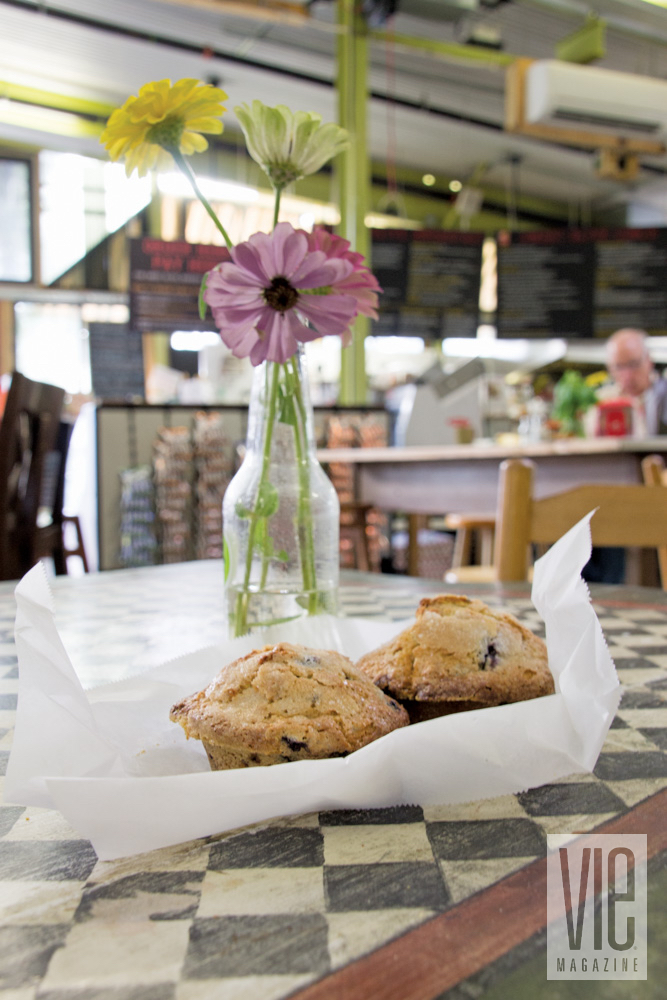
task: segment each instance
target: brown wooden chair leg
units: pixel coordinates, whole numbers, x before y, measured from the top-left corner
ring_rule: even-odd
[[[456,532],[455,537],[452,564],[452,568],[457,568],[465,565],[469,565],[471,560],[471,551],[472,533],[467,527],[459,527]]]
[[[368,513],[372,508],[368,505],[352,501],[344,501],[340,503],[341,515],[341,535],[345,534],[346,537],[352,541],[356,569],[367,572],[371,570],[371,559],[368,532]]]
[[[81,558],[84,572],[88,574],[89,570],[80,524],[79,517],[74,515],[63,515],[63,542],[62,551],[65,568],[63,572],[66,574],[67,570],[66,560],[68,556],[77,556]],[[77,543],[75,548],[68,548],[64,539],[65,524],[72,523],[76,532]],[[54,552],[54,562],[56,566],[56,573],[59,574],[58,563]]]
[[[424,515],[414,514],[408,514],[408,575],[413,576],[419,576],[419,530],[424,525],[426,520]]]
[[[368,546],[368,541],[366,533],[366,526],[365,524],[355,526],[354,533],[354,540],[356,567],[358,570],[366,572],[370,571],[370,566]]]
[[[480,565],[491,565],[493,562],[493,555],[494,539],[495,533],[494,529],[484,528],[479,529],[480,543]]]

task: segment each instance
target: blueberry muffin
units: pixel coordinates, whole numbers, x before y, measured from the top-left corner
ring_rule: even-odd
[[[553,679],[548,666],[546,646],[543,641],[509,614],[493,610],[480,601],[453,595],[443,595],[422,600],[416,612],[416,621],[392,640],[362,657],[357,664],[379,687],[406,706],[411,723],[449,713],[536,698],[554,691]]]
[[[202,740],[213,770],[277,764],[292,761],[343,756],[408,723],[407,713],[395,700],[385,694],[346,657],[337,652],[318,650],[283,642],[250,653],[225,666],[205,689],[188,697],[171,708],[170,719],[182,726],[187,736]]]

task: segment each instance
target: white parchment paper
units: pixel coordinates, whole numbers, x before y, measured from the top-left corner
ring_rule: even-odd
[[[621,696],[614,666],[580,572],[590,556],[590,514],[564,536],[535,566],[532,598],[545,624],[549,658],[557,693],[537,700],[452,715],[399,729],[347,757],[211,773],[200,741],[187,741],[181,728],[168,720],[169,707],[183,696],[205,687],[224,664],[260,645],[282,639],[322,648],[337,648],[354,660],[404,628],[407,622],[386,623],[322,616],[270,629],[183,656],[131,679],[84,692],[57,632],[49,588],[41,566],[30,571],[17,586],[16,639],[19,663],[19,692],[16,728],[5,784],[5,801],[58,809],[72,826],[91,841],[101,860],[139,853],[279,816],[320,810],[457,803],[525,790],[572,773],[592,771]]]

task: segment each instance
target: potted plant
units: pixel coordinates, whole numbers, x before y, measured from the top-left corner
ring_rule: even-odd
[[[582,419],[585,412],[598,401],[595,390],[579,372],[574,370],[567,370],[555,386],[554,393],[552,416],[559,421],[561,433],[567,436],[585,437]]]

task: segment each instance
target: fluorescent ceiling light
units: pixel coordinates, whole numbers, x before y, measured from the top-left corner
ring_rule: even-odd
[[[422,225],[420,222],[406,218],[389,214],[377,213],[368,213],[365,217],[365,224],[367,228],[389,229],[422,230]]]
[[[527,362],[536,357],[544,364],[563,358],[566,348],[566,341],[559,338],[541,340],[513,339],[489,339],[472,337],[474,338],[445,338],[442,342],[443,355],[454,357],[478,357],[518,363]]]
[[[221,338],[218,333],[211,331],[176,331],[172,333],[170,340],[170,345],[173,350],[180,351],[198,351],[206,347],[213,346],[221,343]]]
[[[0,104],[0,122],[18,127],[72,137],[82,137],[99,136],[102,128],[101,124],[94,123],[72,113],[15,102],[7,99],[1,99]]]
[[[364,343],[366,347],[383,354],[419,354],[424,350],[425,344],[424,340],[418,337],[392,336],[367,336]]]

